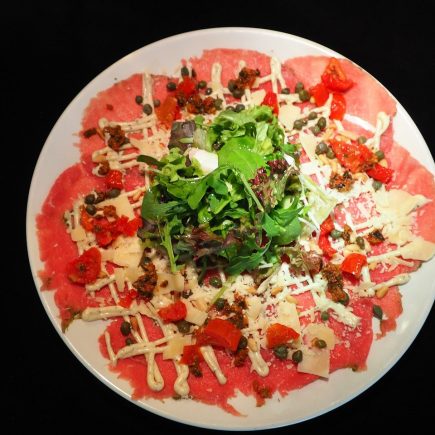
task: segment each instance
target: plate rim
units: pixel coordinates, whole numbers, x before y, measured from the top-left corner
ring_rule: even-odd
[[[43,158],[48,151],[46,146],[58,125],[63,123],[65,118],[71,107],[86,94],[89,88],[99,81],[101,77],[128,60],[128,58],[136,56],[145,49],[152,48],[186,38],[213,33],[251,33],[258,37],[260,35],[274,35],[284,39],[297,41],[320,50],[326,55],[335,55],[341,58],[349,59],[334,50],[312,40],[288,33],[269,29],[250,27],[212,27],[172,35],[145,45],[127,54],[104,69],[84,86],[65,108],[52,127],[42,147],[34,168],[28,194],[26,210],[26,243],[28,258],[37,294],[42,303],[46,314],[60,337],[71,352],[93,376],[113,391],[137,406],[147,411],[173,421],[196,427],[219,430],[239,431],[256,430],[263,430],[288,426],[315,418],[341,406],[349,402],[367,390],[382,378],[402,357],[415,340],[429,315],[435,299],[435,283],[432,287],[432,303],[427,305],[417,320],[411,339],[400,350],[399,354],[361,388],[355,391],[344,400],[339,401],[301,418],[289,422],[268,424],[260,427],[223,426],[211,423],[203,424],[191,421],[178,417],[140,401],[133,400],[129,394],[120,387],[113,383],[89,363],[86,359],[62,331],[57,320],[58,314],[53,313],[40,287],[35,262],[32,258],[30,246],[34,230],[34,216],[29,212],[31,199],[36,188],[36,175],[40,170]],[[426,141],[414,121],[396,97],[377,79],[358,64],[352,61],[356,65],[372,77],[393,97],[397,108],[424,145],[424,151],[428,158],[425,162],[418,161],[434,173],[435,171],[435,164]],[[39,254],[39,248],[37,243],[37,254]]]

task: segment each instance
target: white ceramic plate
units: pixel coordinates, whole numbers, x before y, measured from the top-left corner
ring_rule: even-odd
[[[67,108],[57,122],[44,145],[35,169],[29,195],[27,214],[27,235],[28,251],[33,275],[38,290],[41,284],[36,272],[42,268],[35,228],[35,216],[40,212],[41,206],[57,176],[66,168],[79,160],[79,151],[72,145],[76,139],[74,135],[80,130],[82,115],[91,98],[114,83],[114,78],[123,79],[146,69],[156,73],[173,72],[181,59],[200,55],[204,49],[219,48],[237,48],[250,49],[274,55],[283,60],[291,57],[307,55],[325,55],[343,57],[337,53],[313,42],[295,36],[267,30],[243,28],[219,28],[186,33],[165,39],[144,47],[125,57],[104,71],[83,89]],[[242,412],[250,417],[235,417],[217,408],[187,400],[179,401],[168,400],[164,403],[154,400],[139,401],[134,403],[154,413],[173,420],[201,427],[236,430],[249,430],[284,426],[312,418],[344,404],[365,390],[382,376],[397,362],[413,341],[427,317],[435,297],[435,268],[433,260],[413,275],[410,283],[402,288],[404,311],[398,322],[397,330],[379,342],[374,342],[367,363],[369,369],[360,373],[344,370],[333,373],[328,382],[318,381],[279,400],[275,397],[261,408],[256,408],[254,399],[241,396],[232,402]],[[39,293],[43,304],[54,326],[68,347],[83,364],[99,379],[117,393],[129,400],[131,390],[127,382],[121,381],[107,369],[107,360],[103,359],[98,349],[97,340],[102,331],[102,324],[74,322],[65,335],[61,333],[57,310],[51,292]],[[406,148],[412,146],[412,154],[435,174],[435,166],[427,146],[414,123],[401,105],[397,103],[398,112],[394,121],[395,139]]]

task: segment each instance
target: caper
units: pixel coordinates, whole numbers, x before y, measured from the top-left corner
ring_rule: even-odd
[[[168,91],[175,91],[177,86],[175,82],[169,81],[166,86]]]
[[[147,115],[151,115],[153,111],[152,106],[149,104],[145,104],[143,107],[143,112]]]
[[[190,332],[190,329],[191,325],[188,321],[184,320],[181,320],[175,323],[177,327],[179,332],[185,334]]]
[[[359,236],[357,237],[356,237],[355,241],[357,245],[358,245],[361,250],[365,249],[365,242],[363,238],[364,237]]]
[[[93,194],[89,194],[85,196],[84,201],[87,204],[94,204],[95,202],[95,195]]]
[[[317,118],[317,116],[318,116],[316,112],[310,112],[308,116],[309,121],[310,120],[313,120]]]
[[[114,189],[110,189],[106,194],[106,197],[109,198],[114,198],[119,196],[120,194],[120,189],[112,188]]]
[[[197,73],[196,72],[192,67],[191,72],[192,78],[196,78],[197,77]]]
[[[327,344],[325,340],[316,338],[314,341],[314,346],[320,349],[326,348],[327,346]]]
[[[300,363],[303,359],[303,354],[301,350],[296,350],[298,351],[293,352],[292,357],[292,361],[297,364],[298,363]]]
[[[226,110],[231,111],[235,111],[235,110],[234,106],[228,106],[227,105]]]
[[[342,236],[342,232],[338,230],[334,229],[333,229],[330,234],[332,238],[336,240],[337,239],[341,238]]]
[[[320,316],[322,321],[328,321],[330,317],[329,313],[327,311],[323,311],[321,314],[321,316]]]
[[[372,185],[374,190],[376,191],[378,190],[382,187],[382,183],[380,181],[376,180],[374,180]]]
[[[127,336],[130,334],[131,328],[131,324],[129,322],[125,321],[124,321],[121,323],[120,330],[122,334],[122,335]]]
[[[328,149],[326,153],[326,157],[330,159],[334,159],[335,157],[335,152],[331,149],[333,148],[328,147]]]
[[[286,345],[278,345],[280,346],[276,346],[273,350],[274,354],[278,359],[283,360],[287,358],[288,354],[288,349]]]
[[[181,76],[185,77],[188,76],[189,76],[190,72],[189,74],[189,69],[185,66],[184,65],[181,69]]]
[[[305,119],[301,119],[301,121],[304,126],[307,125],[308,121],[308,120],[304,118]]]
[[[222,298],[218,298],[215,302],[214,304],[216,308],[216,309],[220,311],[224,309],[226,300]]]
[[[295,86],[295,93],[298,93],[302,90],[304,90],[304,84],[302,82],[298,82]]]
[[[128,346],[134,344],[134,340],[130,337],[127,337],[125,340],[125,344]]]
[[[244,89],[238,88],[236,88],[232,93],[233,97],[239,99],[244,95]]]
[[[208,95],[212,94],[213,90],[212,88],[208,87],[205,92],[206,95]]]
[[[326,118],[324,117],[320,117],[318,121],[317,122],[317,126],[322,130],[324,130],[326,127]]]
[[[239,341],[238,348],[238,350],[245,349],[247,347],[248,343],[248,341],[246,337],[242,335]]]
[[[214,276],[210,278],[209,283],[212,286],[216,288],[218,288],[222,287],[222,282],[219,276]]]
[[[373,305],[373,314],[377,319],[382,320],[383,316],[383,312],[382,308],[378,305]]]
[[[359,144],[363,144],[366,143],[367,139],[365,136],[360,136],[359,138],[358,136],[358,140],[357,138]]]
[[[301,130],[303,128],[303,124],[302,120],[296,120],[294,123],[293,128],[297,130]]]
[[[328,146],[325,142],[320,142],[316,147],[315,151],[317,155],[325,154],[328,150],[329,147]]]
[[[222,106],[223,100],[219,98],[216,98],[214,102],[214,107],[219,110],[220,108],[221,110]]]
[[[375,152],[375,156],[376,156],[379,162],[381,160],[384,159],[385,155],[383,151],[379,150]]]
[[[240,112],[245,109],[245,106],[242,104],[237,104],[235,107],[235,112]]]
[[[229,80],[228,85],[228,89],[232,94],[236,88],[236,82],[233,80]]]
[[[348,305],[350,300],[349,296],[346,292],[342,292],[344,293],[344,297],[343,295],[342,299],[338,300],[338,304],[339,303],[343,305],[346,306]]]
[[[202,79],[199,83],[198,81],[198,85],[197,85],[199,89],[203,89],[206,88],[207,84],[207,82],[203,80]]]
[[[290,94],[290,89],[287,87],[286,87],[281,90],[281,94],[285,94],[286,95]]]
[[[85,210],[86,208],[86,212],[90,215],[96,215],[94,214],[98,211],[97,210],[95,206],[91,204],[87,204]]]
[[[154,107],[156,108],[160,106],[161,102],[159,99],[154,99],[153,102]]]
[[[314,135],[318,135],[321,131],[319,127],[316,125],[311,127],[310,128],[310,129],[313,133]]]
[[[302,102],[305,102],[309,100],[310,99],[310,95],[308,91],[304,89],[302,89],[302,90],[298,92],[299,98]]]
[[[138,104],[142,104],[143,100],[143,97],[141,95],[137,95],[135,98],[135,102]]]

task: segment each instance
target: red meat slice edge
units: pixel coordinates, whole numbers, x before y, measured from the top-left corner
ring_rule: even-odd
[[[65,170],[55,182],[37,218],[37,225],[41,260],[45,262],[44,268],[39,274],[43,284],[42,289],[55,289],[55,300],[60,312],[60,319],[66,324],[74,314],[96,303],[86,296],[83,287],[74,285],[68,280],[64,272],[66,264],[77,255],[75,246],[66,232],[63,217],[64,211],[70,208],[78,195],[82,195],[97,187],[103,187],[102,179],[92,175],[91,153],[103,145],[99,136],[95,135],[88,139],[82,137],[77,145],[81,152],[81,162]],[[218,405],[230,413],[238,415],[238,411],[227,402],[239,391],[246,395],[254,395],[253,383],[256,379],[259,384],[284,395],[313,381],[319,377],[297,372],[295,365],[288,361],[283,362],[271,357],[270,351],[262,352],[267,361],[272,360],[269,377],[262,378],[250,370],[250,363],[236,370],[232,365],[232,358],[220,349],[215,352],[223,371],[229,380],[225,385],[219,385],[210,370],[202,363],[203,378],[188,377],[192,398],[205,403]],[[331,371],[347,367],[363,369],[372,341],[372,299],[352,300],[351,304],[355,314],[361,317],[361,324],[355,331],[332,319],[327,322],[340,340],[331,353]],[[141,76],[137,74],[99,93],[91,102],[84,115],[82,131],[96,127],[101,116],[111,120],[130,120],[139,116],[142,108],[134,103],[135,96],[141,94]],[[375,125],[377,113],[382,110],[393,116],[396,110],[394,101],[385,89],[372,77],[349,61],[342,61],[348,77],[357,83],[346,95],[348,112]],[[382,138],[382,146],[387,155],[391,167],[399,169],[390,187],[405,188],[411,193],[420,193],[435,200],[434,180],[431,174],[405,150],[392,140],[392,128]],[[211,65],[215,62],[220,62],[223,68],[222,79],[223,84],[238,74],[240,60],[244,60],[248,67],[260,69],[262,77],[270,73],[269,56],[249,50],[217,49],[205,51],[202,57],[190,59],[199,79],[209,80]],[[172,361],[163,361],[160,353],[156,359],[165,380],[165,388],[159,392],[150,391],[146,381],[146,359],[140,356],[119,361],[115,367],[111,367],[120,377],[129,381],[133,389],[133,398],[153,397],[161,399],[174,396],[173,385],[176,375]],[[309,56],[291,59],[284,63],[283,73],[288,87],[293,88],[297,81],[302,81],[307,87],[318,82],[329,58]],[[395,319],[402,313],[401,298],[398,288],[391,288],[384,298],[375,302],[383,308],[386,318],[381,325],[381,335],[395,328]],[[423,237],[433,241],[434,235],[432,219],[434,208],[434,202],[420,211],[418,217],[418,230]],[[125,338],[120,332],[120,319],[111,322],[108,327],[115,352],[125,344]],[[154,98],[165,99],[167,77],[154,76]],[[145,316],[144,321],[151,340],[161,337],[161,331]],[[297,296],[301,307],[312,306],[311,294]],[[138,176],[133,171],[128,189],[134,188],[137,183]],[[101,353],[107,358],[107,351],[103,336],[100,340]],[[98,292],[108,303],[112,302],[108,290]]]

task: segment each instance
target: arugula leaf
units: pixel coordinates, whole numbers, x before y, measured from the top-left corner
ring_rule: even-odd
[[[236,169],[248,179],[253,178],[260,167],[267,166],[264,157],[257,153],[249,150],[246,143],[241,142],[237,138],[233,138],[224,145],[218,153],[220,166],[226,165]]]
[[[148,164],[151,165],[157,166],[159,169],[163,167],[166,164],[158,160],[153,157],[145,155],[139,155],[136,160],[139,162],[143,162]]]
[[[141,211],[141,216],[145,219],[152,221],[158,221],[163,218],[171,214],[175,214],[185,209],[178,201],[171,201],[164,203],[158,201],[154,192],[151,190],[144,195]]]
[[[246,270],[250,271],[256,268],[260,263],[263,257],[264,253],[268,250],[270,245],[270,240],[262,249],[250,254],[244,255],[239,255],[231,259],[230,263],[225,270],[229,275],[236,275],[241,273]]]

